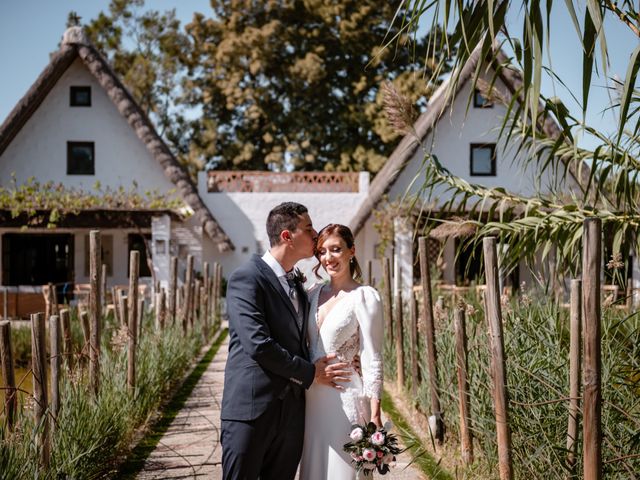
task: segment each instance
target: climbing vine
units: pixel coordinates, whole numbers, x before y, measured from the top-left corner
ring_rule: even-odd
[[[60,183],[49,182],[41,183],[31,177],[23,184],[18,185],[15,176],[13,176],[9,187],[0,187],[0,211],[10,211],[12,219],[24,214],[29,218],[41,215],[43,211],[48,212],[48,227],[53,228],[67,215],[76,215],[83,211],[90,210],[120,210],[124,211],[145,210],[171,210],[183,212],[184,202],[174,196],[174,189],[165,194],[155,190],[138,191],[138,186],[135,180],[129,190],[121,186],[116,189],[109,187],[103,188],[99,181],[95,182],[92,191],[88,192],[78,188],[68,187]]]

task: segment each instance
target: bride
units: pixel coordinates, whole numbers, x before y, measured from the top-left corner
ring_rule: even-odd
[[[355,279],[362,275],[356,258],[353,235],[348,227],[332,223],[323,228],[318,235],[315,255],[320,263],[315,268],[316,276],[321,266],[330,278],[328,283],[314,286],[309,293],[311,308],[309,322],[308,337],[312,362],[330,353],[337,353],[336,361],[352,363],[355,355],[360,355],[362,377],[352,366],[350,381],[339,385],[338,389],[314,383],[306,393],[306,409],[304,443],[300,471],[300,480],[351,480],[357,477],[349,455],[343,451],[343,445],[350,440],[349,435],[352,424],[362,424],[371,421],[381,427],[380,403],[383,377],[382,366],[383,323],[380,296],[374,288],[359,284]]]

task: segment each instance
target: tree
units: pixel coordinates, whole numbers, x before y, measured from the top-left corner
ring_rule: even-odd
[[[175,153],[195,171],[206,166],[218,169],[379,170],[398,138],[384,118],[380,86],[387,79],[421,109],[439,81],[438,74],[428,83],[422,71],[421,61],[427,57],[430,63],[447,65],[441,56],[443,35],[420,36],[411,30],[398,35],[400,28],[392,25],[393,8],[386,3],[373,0],[265,0],[213,0],[211,13],[195,13],[192,22],[181,28],[173,12],[163,13],[143,9],[143,0],[112,0],[108,14],[102,13],[86,27],[90,37],[108,57],[134,95],[149,112]],[[385,49],[381,47],[393,37],[398,40],[400,47]],[[427,44],[437,47],[428,53]]]
[[[403,17],[403,28],[411,30],[429,13],[434,13],[433,21],[438,22],[446,11],[453,30],[448,45],[458,50],[451,82],[456,83],[462,66],[476,47],[481,49],[481,56],[498,70],[515,68],[521,72],[522,84],[507,105],[510,114],[505,118],[501,135],[502,140],[519,140],[526,162],[537,164],[541,171],[549,168],[561,175],[571,169],[583,168],[580,194],[570,199],[562,192],[543,193],[527,198],[499,189],[490,189],[471,184],[450,174],[436,159],[426,155],[424,186],[425,193],[437,185],[448,185],[454,199],[444,207],[452,211],[466,210],[471,218],[479,227],[475,240],[488,234],[500,235],[500,241],[510,245],[504,254],[504,264],[514,266],[521,257],[532,259],[540,251],[546,256],[554,251],[561,272],[578,268],[581,243],[582,223],[586,217],[600,217],[612,243],[612,254],[617,257],[632,246],[639,247],[640,166],[638,132],[640,128],[640,91],[636,88],[640,56],[640,43],[635,44],[624,82],[610,80],[620,95],[611,107],[617,112],[618,120],[614,133],[608,134],[587,125],[584,119],[590,106],[589,100],[594,72],[606,72],[608,60],[605,17],[614,22],[612,28],[628,28],[636,36],[640,36],[639,13],[629,1],[618,3],[602,0],[585,3],[568,1],[560,8],[567,8],[574,25],[562,25],[563,30],[575,31],[583,47],[582,93],[580,111],[572,113],[558,97],[547,98],[540,90],[542,74],[555,75],[545,54],[545,43],[556,31],[551,32],[552,1],[463,1],[440,0],[427,5],[420,0],[406,0],[402,7],[409,14]],[[507,29],[505,20],[510,14],[522,19],[522,31],[515,35]],[[584,132],[597,141],[594,149],[578,145],[578,134]],[[544,116],[553,117],[560,129],[542,129]],[[474,85],[481,81],[479,68],[473,75]],[[491,222],[473,220],[487,214]],[[512,57],[505,57],[503,51],[512,52]],[[578,21],[578,13],[583,13],[583,21]]]

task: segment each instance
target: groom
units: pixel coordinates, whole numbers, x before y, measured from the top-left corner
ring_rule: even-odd
[[[227,307],[229,322],[229,353],[226,365],[221,417],[221,432],[223,479],[228,480],[286,480],[294,478],[302,450],[304,434],[305,400],[304,389],[309,388],[314,381],[341,389],[336,382],[349,381],[345,363],[328,364],[335,354],[320,359],[314,364],[310,362],[306,336],[309,311],[308,299],[299,278],[294,278],[293,267],[299,260],[313,256],[316,234],[306,207],[298,203],[286,202],[271,209],[267,221],[267,231],[271,247],[262,257],[254,255],[249,262],[234,272],[229,279],[227,291]]]

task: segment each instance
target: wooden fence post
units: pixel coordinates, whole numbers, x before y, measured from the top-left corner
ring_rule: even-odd
[[[385,330],[391,342],[393,342],[393,330],[392,326],[393,318],[393,308],[391,280],[391,273],[390,260],[386,257],[382,259],[383,275],[383,296],[384,302],[383,302],[385,321]]]
[[[40,465],[46,470],[49,465],[50,454],[49,423],[45,417],[48,405],[47,377],[46,360],[46,348],[45,343],[46,334],[45,319],[43,313],[31,314],[32,369],[33,375],[33,388],[35,404],[34,406],[35,424],[38,431],[36,438],[36,442],[40,455]]]
[[[49,320],[50,354],[50,366],[51,380],[50,384],[51,390],[51,432],[55,429],[57,419],[60,407],[60,377],[61,355],[61,327],[60,317],[56,315],[52,315]]]
[[[15,388],[15,376],[11,338],[11,325],[9,320],[0,321],[0,363],[2,375],[6,389],[4,407],[6,423],[8,431],[13,431],[15,419],[15,414],[17,406],[17,392]]]
[[[404,387],[405,383],[403,339],[403,305],[401,288],[398,288],[396,293],[395,302],[395,313],[396,315],[394,325],[395,323],[396,357],[397,381],[397,386],[400,391]]]
[[[157,302],[158,304],[157,308],[158,312],[158,325],[160,330],[165,330],[167,312],[166,297],[166,290],[163,288],[161,288],[158,297]]]
[[[127,383],[131,393],[135,392],[136,378],[136,365],[137,333],[138,311],[138,286],[139,264],[140,252],[133,249],[130,253],[130,268],[128,300],[128,372]]]
[[[129,325],[128,308],[127,309],[128,301],[128,296],[126,295],[119,295],[119,309],[121,313],[119,314],[121,315],[123,320],[121,326],[126,326],[128,332]]]
[[[83,333],[84,343],[82,350],[82,355],[87,355],[87,352],[90,347],[90,340],[91,342],[90,333],[90,328],[89,317],[88,312],[84,311],[79,312],[79,317],[81,328]]]
[[[101,300],[102,314],[104,315],[106,314],[107,296],[107,265],[103,263],[101,266],[100,287]]]
[[[580,397],[581,337],[581,313],[582,289],[581,280],[577,279],[571,279],[570,304],[570,373],[569,377],[570,383],[569,420],[567,434],[567,464],[572,473],[574,472],[576,461],[579,419]]]
[[[509,421],[507,375],[504,354],[504,346],[500,297],[498,265],[496,247],[497,241],[495,237],[483,238],[483,245],[486,281],[487,288],[486,293],[487,316],[489,323],[492,338],[491,345],[492,355],[494,359],[493,366],[494,400],[498,450],[499,470],[501,480],[513,479],[511,444],[511,435]]]
[[[208,338],[210,307],[210,267],[209,263],[205,261],[203,265],[203,317],[204,319],[203,324],[204,338]]]
[[[187,257],[187,267],[185,277],[185,296],[183,304],[182,312],[183,332],[186,333],[191,322],[191,311],[193,299],[192,293],[193,273],[194,257],[190,253]]]
[[[62,334],[63,357],[65,365],[68,371],[71,372],[73,365],[73,354],[72,339],[70,315],[70,310],[66,308],[60,310],[60,319]]]
[[[601,445],[602,441],[601,422],[601,322],[600,278],[601,270],[601,245],[602,229],[601,220],[597,218],[589,218],[584,221],[583,234],[582,279],[582,302],[583,310],[584,346],[583,379],[584,386],[583,399],[583,474],[585,480],[600,480],[602,476],[602,466]]]
[[[91,389],[96,396],[99,392],[100,370],[101,312],[102,313],[100,294],[100,287],[101,243],[100,232],[93,229],[90,233],[90,294],[89,302],[90,324],[90,381]]]
[[[168,309],[169,319],[172,325],[174,325],[176,320],[177,281],[178,263],[178,258],[172,255],[170,265],[169,291],[168,304]]]
[[[417,308],[415,294],[412,290],[409,299],[410,321],[410,350],[411,372],[411,391],[414,402],[413,403],[417,402],[418,385],[420,381],[418,365],[418,335]]]
[[[460,427],[461,451],[462,459],[465,465],[473,463],[474,458],[471,428],[470,405],[470,399],[468,379],[468,358],[465,313],[465,303],[460,302],[454,312],[454,324],[456,344],[457,375],[458,381],[459,405]]]
[[[112,297],[114,309],[114,313],[116,324],[121,325],[125,322],[122,317],[122,313],[119,307],[120,305],[120,297],[118,289],[115,286],[111,288],[112,293]]]
[[[421,285],[423,296],[423,303],[422,318],[425,331],[425,339],[430,385],[431,411],[431,415],[435,417],[436,432],[432,432],[437,440],[441,445],[444,440],[445,426],[439,396],[438,381],[437,358],[437,352],[435,342],[435,326],[433,310],[430,271],[430,267],[427,255],[427,241],[426,237],[420,237],[418,241],[419,247]]]
[[[8,290],[6,286],[2,288],[3,292],[3,318],[4,320],[8,320]]]
[[[145,299],[139,296],[138,300],[137,317],[137,329],[138,329],[136,345],[139,343],[142,336],[145,305]]]
[[[222,265],[218,262],[217,273],[217,279],[215,295],[217,299],[216,306],[217,304],[216,317],[217,315],[218,328],[221,324],[221,313],[222,315],[221,308],[222,300],[223,278],[223,272]]]

